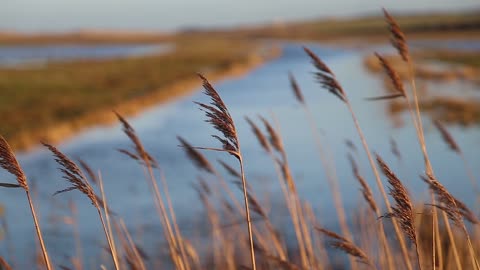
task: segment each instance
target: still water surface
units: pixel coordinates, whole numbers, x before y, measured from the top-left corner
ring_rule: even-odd
[[[17,66],[26,64],[33,65],[41,65],[51,61],[60,61],[84,59],[103,59],[121,57],[127,57],[142,56],[167,52],[172,49],[172,45],[162,44],[151,45],[139,44],[103,44],[101,45],[57,45],[35,46],[12,46],[0,45],[0,66]]]
[[[294,98],[290,89],[287,75],[289,70],[296,76],[323,136],[323,141],[333,152],[344,203],[349,213],[354,214],[362,200],[358,184],[354,181],[346,155],[348,149],[345,144],[346,139],[353,141],[359,150],[356,156],[368,181],[376,192],[375,183],[346,107],[336,98],[318,86],[312,76],[313,67],[298,44],[285,44],[283,56],[270,62],[240,78],[214,83],[236,121],[245,162],[247,177],[259,196],[273,205],[282,198],[271,161],[262,151],[243,118],[247,116],[257,120],[259,114],[271,119],[273,113],[278,120],[292,170],[302,197],[311,203],[326,227],[335,228],[336,224],[332,200],[304,112]],[[191,163],[179,147],[175,136],[180,135],[196,146],[219,146],[210,136],[216,132],[205,122],[203,115],[191,101],[208,101],[199,89],[190,96],[166,105],[159,105],[129,120],[152,155],[159,161],[165,172],[174,206],[179,217],[181,229],[188,235],[199,234],[196,225],[203,207],[191,185],[201,173]],[[363,98],[382,94],[383,83],[381,77],[370,74],[363,68],[362,59],[367,50],[337,49],[311,44],[312,49],[324,59],[336,74],[350,98],[372,150],[380,154],[398,174],[419,201],[426,195],[426,187],[417,176],[423,172],[422,159],[414,131],[406,115],[402,116],[407,125],[395,128],[383,102],[371,103]],[[84,159],[95,169],[101,171],[109,204],[123,218],[141,246],[153,253],[155,249],[150,249],[162,242],[161,232],[149,189],[139,165],[117,152],[116,148],[128,148],[130,143],[118,124],[110,127],[95,127],[58,146],[71,157]],[[19,155],[20,162],[38,190],[36,200],[38,205],[47,245],[56,263],[65,263],[68,255],[73,254],[74,243],[70,227],[54,220],[68,213],[66,206],[71,199],[79,209],[80,230],[85,256],[91,262],[98,253],[103,236],[96,212],[87,199],[75,192],[51,197],[52,193],[67,186],[58,171],[52,156],[43,149],[36,149]],[[465,200],[470,206],[474,207],[474,197],[461,160],[449,150],[429,121],[425,121],[426,138],[430,155],[438,177],[453,194]],[[4,205],[18,264],[25,258],[32,258],[35,238],[28,207],[22,191],[0,189],[0,202]],[[480,177],[480,129],[476,126],[468,129],[451,126],[450,131],[457,140],[474,170],[475,176]],[[452,82],[447,84],[429,83],[426,87],[458,95],[465,95],[475,90],[463,91],[458,86],[480,90],[467,83]],[[395,138],[404,157],[399,162],[390,152],[390,137]],[[205,153],[212,160],[220,158],[235,166],[235,160],[230,156],[217,153]],[[6,242],[0,244],[0,254],[8,257]],[[14,181],[12,177],[1,171],[0,179]],[[283,215],[275,216],[276,222],[282,222]],[[28,265],[30,261],[24,261],[20,266]]]

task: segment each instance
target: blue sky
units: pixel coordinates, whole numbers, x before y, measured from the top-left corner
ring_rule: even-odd
[[[380,13],[380,8],[385,7],[392,12],[464,10],[475,8],[480,8],[480,0],[336,0],[332,1],[314,0],[198,0],[194,1],[180,0],[0,0],[1,4],[0,13],[0,30],[23,31],[31,32],[36,31],[67,31],[85,29],[105,29],[132,30],[136,29],[169,31],[188,26],[229,26],[243,24],[251,24],[285,20],[309,19],[313,17],[358,15],[368,13]]]

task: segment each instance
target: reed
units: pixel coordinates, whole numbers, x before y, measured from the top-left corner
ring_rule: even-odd
[[[0,166],[5,170],[11,174],[16,177],[18,184],[3,183],[0,186],[10,188],[21,188],[25,191],[26,195],[29,205],[34,223],[35,228],[42,252],[43,257],[46,268],[49,270],[53,269],[46,249],[41,230],[38,220],[35,208],[30,193],[30,191],[26,176],[18,161],[17,160],[13,151],[6,140],[0,134]]]
[[[405,234],[412,242],[415,246],[416,253],[417,257],[418,266],[421,270],[422,266],[418,247],[417,236],[414,225],[415,223],[415,215],[413,205],[406,189],[402,183],[398,178],[388,166],[382,159],[379,155],[376,155],[376,159],[382,171],[385,175],[390,185],[390,194],[395,201],[396,205],[392,207],[392,211],[382,216],[386,218],[395,218],[399,220],[400,226]]]
[[[346,105],[350,113],[366,154],[372,170],[375,176],[377,186],[381,193],[385,204],[387,208],[387,212],[391,210],[391,207],[377,169],[376,167],[366,140],[356,115],[345,92],[336,78],[334,74],[323,61],[308,48],[304,47],[304,50],[311,59],[313,64],[317,68],[317,72],[315,72],[315,76],[320,85],[336,96],[338,98]],[[401,234],[397,222],[393,219],[393,223],[396,235],[401,248],[403,258],[406,265],[409,270],[412,269],[404,239]]]
[[[122,126],[122,130],[133,144],[133,151],[125,149],[119,149],[119,151],[134,160],[139,162],[144,167],[144,173],[148,183],[152,189],[152,191],[157,212],[164,231],[164,235],[167,241],[171,258],[175,266],[179,269],[188,270],[188,264],[181,234],[175,219],[175,214],[171,205],[171,201],[168,195],[168,188],[163,174],[161,179],[164,187],[164,191],[166,196],[167,206],[165,206],[165,200],[161,194],[153,171],[153,167],[159,169],[159,165],[155,159],[147,152],[142,143],[135,130],[126,119],[116,112],[115,113]]]
[[[109,229],[108,231],[101,209],[106,209],[104,202],[96,195],[93,188],[78,165],[61,152],[55,147],[47,143],[43,142],[42,143],[53,155],[59,166],[59,169],[62,173],[65,180],[70,183],[71,186],[65,189],[54,192],[54,195],[74,190],[77,190],[85,195],[96,209],[100,219],[110,250],[114,265],[117,270],[121,269],[119,263],[113,238]]]
[[[444,142],[448,145],[450,149],[459,155],[462,160],[465,167],[465,169],[473,187],[478,196],[480,192],[480,190],[476,179],[474,175],[467,159],[463,153],[460,147],[454,138],[443,124],[438,120],[434,120],[434,124],[437,129],[440,133]]]
[[[331,150],[328,147],[328,143],[323,142],[312,113],[307,103],[304,98],[300,87],[292,73],[289,73],[289,78],[291,87],[297,100],[302,106],[305,111],[306,116],[310,125],[311,132],[313,136],[320,160],[326,176],[329,187],[333,195],[334,204],[337,211],[338,218],[343,234],[350,239],[352,239],[352,235],[346,221],[347,219],[340,190],[338,184],[339,180],[337,176],[336,167],[334,163],[334,157]],[[351,259],[352,268],[354,269],[358,268],[355,261]]]
[[[198,148],[202,149],[227,152],[236,158],[239,162],[241,179],[244,198],[245,210],[248,232],[250,248],[250,253],[252,269],[256,270],[255,255],[252,228],[252,224],[250,215],[249,202],[247,188],[247,183],[245,178],[243,157],[241,153],[239,140],[233,120],[225,104],[217,92],[210,83],[203,75],[199,74],[199,76],[203,83],[205,94],[210,97],[211,101],[209,105],[202,103],[196,102],[205,113],[207,118],[207,122],[211,124],[215,129],[221,133],[223,137],[216,135],[211,136],[215,138],[222,144],[222,149],[208,148]]]
[[[341,236],[334,232],[320,227],[316,227],[315,229],[322,233],[333,240],[328,244],[334,248],[341,250],[346,253],[358,259],[363,263],[375,269],[377,269],[375,265],[362,249],[349,240],[342,236]]]

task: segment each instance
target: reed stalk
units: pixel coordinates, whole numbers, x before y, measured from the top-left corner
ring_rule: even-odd
[[[186,259],[185,251],[182,245],[182,241],[178,230],[177,230],[171,228],[177,225],[172,225],[171,221],[164,203],[164,199],[159,190],[157,182],[153,171],[153,167],[159,168],[158,164],[154,158],[146,151],[144,147],[133,128],[119,113],[115,112],[118,119],[121,122],[123,130],[132,143],[134,148],[134,152],[124,149],[119,149],[120,152],[126,155],[134,160],[139,161],[142,166],[145,177],[148,181],[147,182],[150,186],[154,197],[154,201],[159,218],[164,230],[164,234],[168,244],[170,254],[172,261],[177,268],[181,270],[187,270],[188,261]],[[164,184],[165,192],[168,192],[167,188]],[[174,211],[170,208],[170,212]]]
[[[245,176],[243,159],[236,129],[234,122],[225,104],[219,95],[210,83],[204,76],[199,74],[199,76],[203,83],[205,94],[211,98],[211,102],[210,105],[196,102],[205,113],[207,117],[207,121],[217,130],[222,133],[223,138],[216,135],[212,135],[222,144],[222,149],[206,148],[197,148],[202,149],[226,152],[235,157],[239,162],[245,209],[245,213],[247,225],[250,248],[251,265],[253,270],[256,270],[256,266],[254,246],[253,238],[252,225],[249,206],[249,201],[247,189],[247,184]]]
[[[101,210],[105,205],[103,201],[98,197],[82,171],[78,165],[61,152],[55,147],[49,144],[42,142],[42,143],[53,155],[56,161],[60,166],[59,170],[63,173],[64,179],[72,185],[65,189],[54,192],[54,195],[74,190],[77,190],[85,195],[96,209],[98,214],[110,249],[110,253],[113,261],[115,269],[119,270],[120,266],[114,245],[110,236],[111,236],[104,220]]]
[[[53,269],[48,254],[43,238],[40,225],[38,219],[32,198],[30,194],[30,189],[28,183],[27,178],[24,172],[16,158],[14,153],[7,141],[0,134],[0,166],[14,176],[15,176],[18,183],[18,185],[14,184],[2,184],[1,187],[21,188],[25,191],[34,224],[35,229],[40,245],[45,265],[48,270]]]

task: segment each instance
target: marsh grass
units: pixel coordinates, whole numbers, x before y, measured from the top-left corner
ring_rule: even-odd
[[[64,178],[70,186],[54,194],[77,190],[85,195],[97,210],[108,245],[108,250],[116,269],[151,269],[170,268],[183,270],[212,269],[232,270],[239,269],[360,269],[479,269],[478,260],[479,250],[478,217],[461,199],[454,196],[437,178],[428,156],[416,88],[412,57],[409,52],[405,35],[393,17],[384,10],[393,45],[409,67],[410,90],[404,85],[393,65],[379,53],[375,55],[397,93],[370,99],[377,102],[394,99],[408,107],[424,160],[425,172],[422,178],[431,192],[431,200],[425,203],[412,197],[407,191],[407,187],[381,157],[371,151],[345,89],[327,64],[311,50],[305,47],[304,51],[313,63],[315,79],[348,110],[362,144],[364,156],[350,140],[346,142],[353,174],[364,201],[357,214],[345,212],[332,152],[324,141],[299,84],[290,72],[289,79],[294,96],[304,109],[319,155],[321,164],[333,195],[333,208],[337,214],[341,233],[326,228],[321,221],[332,217],[320,216],[308,202],[303,200],[290,165],[280,126],[274,114],[271,121],[264,116],[245,118],[260,147],[270,159],[283,195],[281,207],[273,207],[250,185],[244,167],[250,160],[244,160],[234,119],[217,91],[204,75],[199,76],[210,103],[196,103],[206,115],[206,121],[219,133],[213,137],[222,147],[196,147],[181,136],[177,137],[181,147],[200,172],[193,185],[205,210],[200,217],[205,230],[197,230],[201,237],[210,239],[199,245],[186,238],[178,222],[166,179],[161,166],[147,150],[131,124],[120,113],[114,112],[132,147],[118,149],[120,153],[139,163],[152,194],[168,256],[158,258],[143,250],[122,219],[110,210],[103,186],[103,178],[81,159],[78,165],[52,145],[43,143],[52,153]],[[30,195],[26,176],[6,140],[0,137],[0,166],[16,177],[17,183],[0,183],[3,188],[21,188],[26,192],[47,270],[52,269]],[[369,162],[377,186],[383,200],[379,200],[360,170],[356,160],[365,160]],[[237,168],[223,160],[213,163],[203,154],[203,150],[227,153],[239,163]],[[436,126],[449,147],[461,156],[462,151],[453,137],[441,123],[437,122]],[[390,137],[390,149],[398,161],[402,159],[402,148]],[[385,175],[390,190],[391,203],[383,184],[380,171]],[[288,213],[285,224],[275,223],[276,217]],[[243,206],[237,196],[231,186],[237,186],[242,196]],[[10,267],[7,261],[0,256],[0,267],[6,269]],[[73,269],[82,269],[87,267],[72,260]],[[83,258],[79,245],[76,252],[79,261]],[[81,221],[72,217],[71,221],[81,227]],[[218,164],[227,174],[228,178],[217,169]],[[414,255],[408,248],[414,247]],[[94,191],[100,189],[100,196]],[[347,222],[350,217],[355,222]],[[68,265],[61,269],[70,269]]]
[[[25,191],[31,212],[34,223],[34,225],[40,245],[45,265],[48,270],[53,269],[52,267],[44,241],[34,205],[32,198],[30,194],[30,189],[27,180],[26,176],[17,160],[13,151],[10,147],[7,141],[0,135],[0,166],[11,174],[15,176],[18,184],[13,184],[5,183],[1,185],[2,187],[13,188],[21,188]]]

